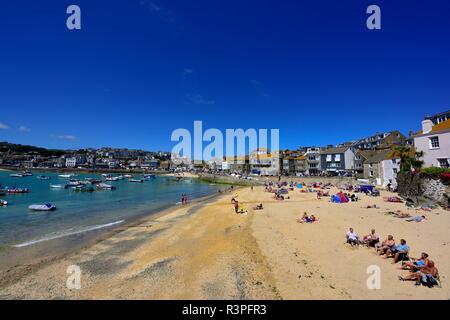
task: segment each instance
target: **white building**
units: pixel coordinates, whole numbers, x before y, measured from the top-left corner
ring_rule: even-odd
[[[425,154],[422,159],[425,167],[449,167],[450,163],[450,118],[437,124],[435,124],[429,119],[422,120],[422,130],[414,136],[414,145],[417,151],[421,151]]]
[[[77,158],[75,157],[69,157],[71,158],[66,158],[65,166],[69,168],[74,168],[77,164]]]

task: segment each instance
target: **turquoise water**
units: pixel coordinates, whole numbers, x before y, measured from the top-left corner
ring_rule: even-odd
[[[71,189],[51,189],[50,184],[67,184],[70,179],[58,177],[58,173],[41,173],[35,172],[33,177],[13,178],[9,176],[11,172],[0,172],[1,189],[6,186],[14,186],[31,189],[29,194],[11,194],[0,196],[0,199],[8,201],[8,206],[0,208],[0,245],[7,245],[17,247],[24,247],[49,240],[108,227],[122,224],[131,219],[150,212],[165,208],[180,201],[181,194],[187,194],[189,199],[198,198],[216,193],[223,187],[202,182],[195,179],[188,179],[177,181],[170,177],[159,177],[143,183],[132,183],[126,179],[113,182],[107,181],[106,183],[116,186],[117,190],[109,190],[90,192],[77,192]],[[49,212],[33,212],[27,209],[30,204],[41,204],[49,202],[56,206],[57,210]],[[91,174],[80,174],[71,179],[83,180],[87,177],[104,180],[101,175]],[[36,177],[42,175],[51,176],[51,180],[41,180]],[[133,178],[142,178],[139,174]]]

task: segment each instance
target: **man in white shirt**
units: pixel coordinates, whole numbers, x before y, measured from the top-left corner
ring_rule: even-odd
[[[352,246],[356,246],[359,245],[359,239],[358,235],[354,230],[353,228],[349,228],[349,232],[348,230],[346,234],[347,242],[348,243],[352,245]]]

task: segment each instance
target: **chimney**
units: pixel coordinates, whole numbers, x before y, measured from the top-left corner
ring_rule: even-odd
[[[422,130],[423,134],[425,134],[431,132],[433,126],[433,122],[430,120],[428,119],[426,119],[422,121]]]

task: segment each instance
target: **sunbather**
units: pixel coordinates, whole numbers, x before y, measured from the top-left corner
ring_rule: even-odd
[[[434,285],[438,284],[438,270],[435,266],[433,261],[429,260],[426,266],[425,266],[419,271],[403,276],[399,276],[399,279],[403,281],[416,281],[416,285],[418,285],[422,284],[431,287]]]
[[[390,256],[391,255],[393,255],[394,259],[393,263],[397,263],[399,261],[404,261],[409,260],[408,254],[410,249],[408,245],[407,246],[406,241],[405,239],[401,239],[399,245],[390,249],[387,250],[386,254],[386,258]]]
[[[427,220],[427,217],[424,215],[420,216],[416,216],[412,218],[407,219],[404,221],[413,222],[421,222]]]
[[[395,241],[393,236],[392,235],[388,235],[388,238],[379,245],[377,247],[377,253],[378,251],[380,255],[384,255],[389,250],[393,250],[395,247]]]
[[[254,210],[263,210],[263,204],[262,203],[258,204],[258,205],[254,207]]]
[[[379,244],[380,239],[379,235],[376,233],[375,229],[371,229],[371,233],[365,236],[364,237],[362,242],[366,245],[370,247],[375,247],[378,242]]]
[[[406,262],[404,262],[401,268],[401,269],[406,270],[417,271],[419,270],[428,264],[429,258],[428,260],[429,255],[427,253],[423,252],[420,258],[411,258],[410,261]]]
[[[348,230],[346,234],[347,244],[348,242],[351,246],[355,246],[359,245],[359,237],[357,233],[356,232],[355,233],[353,228],[349,228],[349,232]]]

